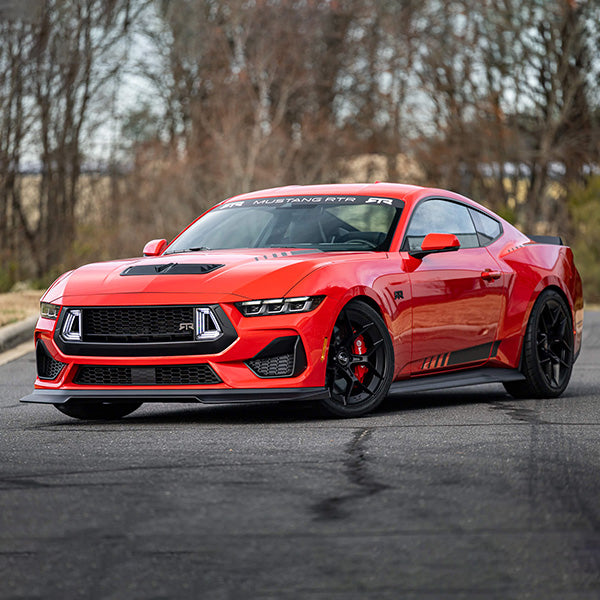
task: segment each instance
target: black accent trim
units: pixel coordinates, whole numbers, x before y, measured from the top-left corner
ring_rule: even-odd
[[[119,274],[122,276],[163,275],[200,275],[209,273],[223,267],[223,264],[210,264],[165,263],[161,264],[151,264],[135,265],[127,268]]]
[[[285,401],[309,401],[325,399],[329,397],[329,390],[324,387],[304,388],[216,389],[211,390],[195,389],[168,390],[162,389],[98,390],[52,390],[36,389],[30,394],[24,397],[20,401],[26,403],[61,404],[71,400],[89,402],[121,401],[154,402],[198,402],[207,404],[254,403],[258,402],[263,403]]]
[[[543,244],[556,245],[560,246],[564,245],[562,238],[559,236],[537,235],[528,235],[529,239],[537,243]]]
[[[54,341],[63,354],[73,356],[120,356],[135,357],[158,356],[193,355],[207,355],[221,352],[230,346],[238,337],[237,333],[223,310],[218,304],[209,305],[219,322],[223,333],[221,337],[213,341],[202,340],[179,342],[110,343],[92,342],[68,342],[63,340],[60,335],[67,310],[61,310],[54,336]],[[142,308],[140,307],[122,306],[116,308]],[[82,307],[83,310],[98,307]]]
[[[489,359],[492,346],[492,342],[452,352],[446,365],[449,367],[461,364]]]
[[[421,260],[427,256],[434,254],[446,253],[460,250],[462,248],[459,246],[454,246],[435,250],[431,250],[427,251],[419,250],[409,251],[410,256],[415,258]]]
[[[283,336],[273,340],[262,350],[251,359],[245,362],[249,369],[258,377],[262,379],[287,378],[296,376],[303,372],[307,366],[307,360],[305,351],[300,336]],[[287,373],[280,375],[267,375],[261,374],[261,366],[259,361],[263,361],[293,355],[292,365]]]
[[[493,358],[497,356],[498,351],[501,341],[502,340],[498,340],[493,343],[491,351],[489,358]]]
[[[198,363],[200,364],[143,366],[121,365],[79,365],[73,383],[80,385],[86,385],[98,387],[105,386],[127,386],[132,385],[136,386],[157,385],[185,385],[190,386],[219,384],[223,382],[208,363]]]
[[[66,365],[67,364],[56,360],[50,354],[44,343],[39,339],[36,344],[36,363],[37,377],[42,380],[47,380],[49,381],[56,380]]]
[[[390,386],[389,395],[392,395],[424,391],[444,390],[448,388],[461,387],[471,385],[508,382],[525,380],[525,376],[519,371],[515,369],[495,368],[480,368],[456,372],[416,377],[409,379],[395,382]]]

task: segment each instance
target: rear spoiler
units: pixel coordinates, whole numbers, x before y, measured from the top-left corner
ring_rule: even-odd
[[[533,241],[537,243],[553,245],[560,245],[560,246],[564,245],[562,238],[559,236],[537,235],[530,235],[529,238]]]

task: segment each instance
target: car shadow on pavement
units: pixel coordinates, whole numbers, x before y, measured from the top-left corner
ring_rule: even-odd
[[[510,400],[510,396],[502,390],[487,391],[474,389],[469,391],[455,390],[440,392],[421,392],[403,396],[387,397],[377,410],[368,415],[354,419],[342,419],[325,414],[318,404],[307,402],[283,402],[263,404],[213,405],[191,404],[147,404],[131,415],[115,421],[79,421],[65,417],[64,421],[54,422],[53,426],[61,425],[70,426],[87,426],[110,422],[114,424],[121,423],[124,427],[136,424],[185,424],[196,423],[206,425],[214,424],[231,425],[301,423],[316,423],[320,422],[346,424],[350,425],[359,421],[368,420],[383,416],[394,415],[422,410]]]
[[[389,396],[373,413],[354,419],[342,419],[325,414],[317,403],[303,402],[285,402],[227,405],[148,403],[129,416],[114,421],[100,420],[80,421],[66,417],[62,420],[46,424],[45,426],[89,427],[104,423],[119,424],[125,427],[138,424],[174,425],[178,424],[227,425],[271,425],[299,423],[315,424],[324,423],[350,426],[383,417],[398,416],[415,412],[463,406],[467,409],[472,405],[483,404],[488,405],[513,404],[528,401],[515,399],[503,390],[499,385],[493,385],[468,388],[456,388],[442,391],[418,392],[405,395]],[[570,388],[562,395],[562,399],[575,399],[597,393],[595,387],[581,383]],[[558,399],[547,399],[540,402],[556,402]]]

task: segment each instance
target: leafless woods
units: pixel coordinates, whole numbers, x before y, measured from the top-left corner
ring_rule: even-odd
[[[600,203],[594,194],[585,193],[598,170],[600,146],[600,5],[590,0],[234,0],[49,0],[22,4],[0,3],[0,287],[24,278],[43,277],[82,261],[138,252],[146,237],[173,236],[189,219],[222,198],[242,191],[274,185],[381,178],[447,187],[475,198],[529,231],[563,233],[574,244],[600,234],[582,225],[581,203]]]

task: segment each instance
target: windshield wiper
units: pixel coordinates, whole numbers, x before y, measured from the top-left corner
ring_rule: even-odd
[[[187,252],[191,252],[202,251],[211,250],[211,248],[204,246],[194,246],[196,247],[191,247],[186,249],[180,250],[176,250],[169,252],[163,253],[166,254],[183,253]]]

